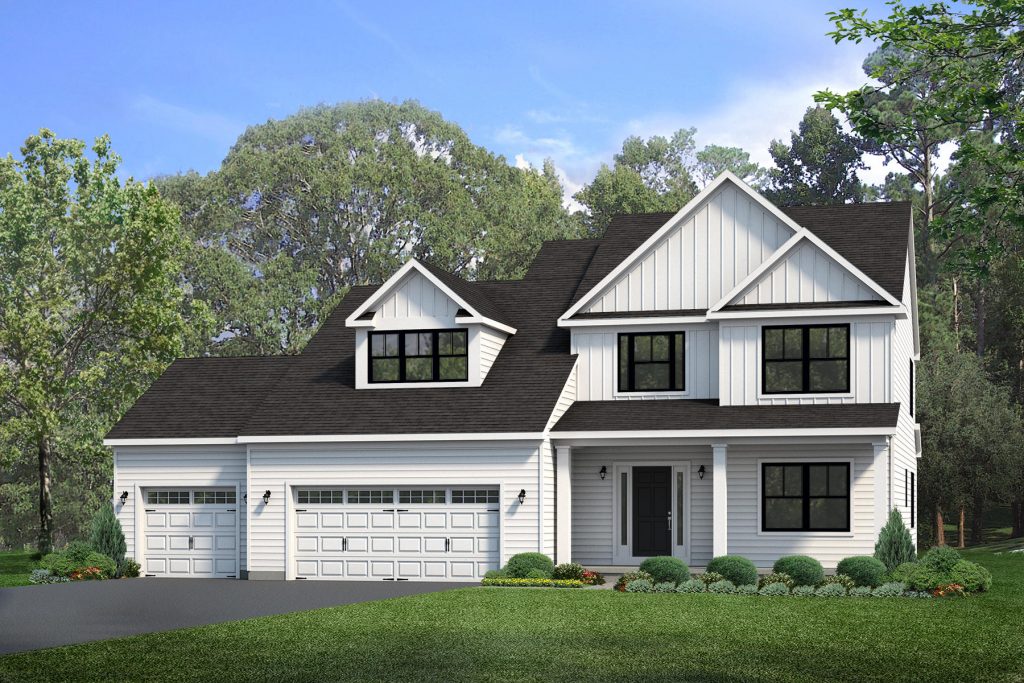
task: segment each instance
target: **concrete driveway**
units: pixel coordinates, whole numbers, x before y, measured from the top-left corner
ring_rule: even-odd
[[[298,611],[426,593],[471,585],[466,583],[262,581],[142,578],[134,579],[47,585],[0,589],[0,655],[16,652]]]

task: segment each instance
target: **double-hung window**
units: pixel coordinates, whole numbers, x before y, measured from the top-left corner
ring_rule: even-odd
[[[763,394],[825,393],[847,393],[850,387],[849,340],[850,328],[848,324],[837,325],[807,326],[767,326],[763,328],[762,351],[762,368]]]
[[[436,330],[434,331],[384,332],[370,332],[369,356],[369,382],[376,383],[468,381],[468,338],[466,330]]]
[[[848,532],[850,528],[850,463],[762,463],[762,531],[769,532],[789,531],[804,532],[824,531],[831,532]]]
[[[618,339],[619,370],[618,385],[620,392],[668,391],[685,391],[685,336],[683,332],[668,332],[666,333],[621,333]]]

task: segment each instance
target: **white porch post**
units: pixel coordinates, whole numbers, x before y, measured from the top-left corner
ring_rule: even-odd
[[[727,444],[723,443],[712,444],[713,458],[712,480],[713,488],[713,556],[716,557],[728,554],[728,538],[727,517],[728,513],[727,492]]]
[[[558,564],[571,562],[571,527],[572,523],[571,514],[571,446],[556,446],[556,560]]]

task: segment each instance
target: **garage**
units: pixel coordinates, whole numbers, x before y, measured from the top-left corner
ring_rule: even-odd
[[[168,488],[164,489],[148,489],[143,492],[145,503],[143,515],[143,528],[145,536],[143,563],[143,575],[148,576],[188,578],[237,578],[239,558],[238,526],[239,520],[236,491],[223,489]]]
[[[297,579],[354,580],[479,580],[487,570],[497,568],[499,564],[499,487],[409,487],[383,488],[379,487],[293,487],[294,523],[292,535],[292,576]]]

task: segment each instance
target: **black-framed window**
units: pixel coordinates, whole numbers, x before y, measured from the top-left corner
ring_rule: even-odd
[[[915,409],[915,368],[913,358],[909,362],[909,414],[913,417]]]
[[[910,472],[910,527],[913,529],[916,523],[916,473]]]
[[[810,393],[845,393],[850,389],[849,339],[850,327],[847,323],[841,325],[767,326],[763,327],[762,350],[762,372],[763,394]]]
[[[468,381],[468,334],[466,329],[448,330],[387,332],[370,332],[368,373],[370,383]]]
[[[762,463],[762,531],[771,532],[812,531],[848,532],[850,528],[850,463]]]
[[[619,348],[618,388],[622,392],[671,391],[685,391],[685,334],[681,332],[667,332],[665,333],[621,333],[618,338]]]

